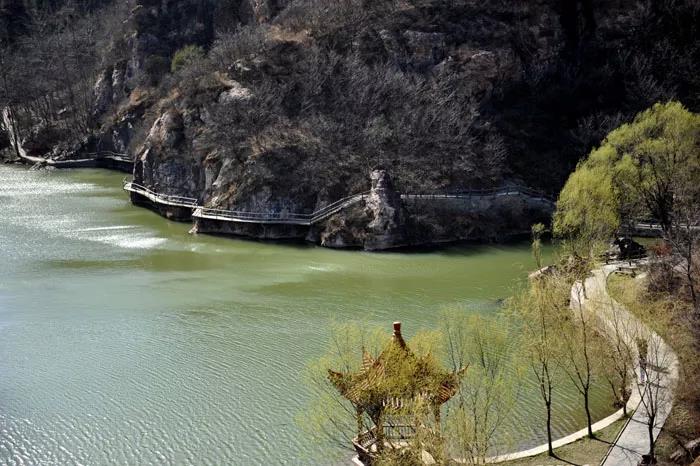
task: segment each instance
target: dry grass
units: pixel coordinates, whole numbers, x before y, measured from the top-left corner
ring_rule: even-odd
[[[605,455],[624,424],[627,420],[623,419],[614,423],[608,427],[596,433],[597,437],[596,439],[585,438],[555,450],[556,457],[550,457],[545,454],[523,459],[501,463],[500,464],[506,466],[558,466],[577,465],[581,466],[588,465],[593,466],[599,464]]]
[[[267,32],[268,39],[281,42],[293,42],[302,44],[309,43],[311,39],[310,36],[310,32],[308,29],[296,30],[291,30],[278,25],[271,25]]]

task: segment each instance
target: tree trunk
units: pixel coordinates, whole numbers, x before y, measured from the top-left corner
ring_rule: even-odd
[[[377,451],[379,452],[383,451],[384,447],[384,434],[383,415],[380,415],[377,420],[376,427],[376,439]]]
[[[693,304],[693,308],[696,313],[698,312],[698,300],[696,290],[695,291],[694,279],[692,271],[693,267],[692,266],[693,257],[692,256],[692,246],[688,246],[688,253],[686,258],[687,262],[686,267],[686,277]],[[692,237],[689,236],[688,242],[692,244]]]
[[[441,432],[441,413],[440,406],[441,405],[437,404],[433,406],[433,411],[436,427],[436,432]]]
[[[631,392],[628,393],[628,386],[629,384],[627,374],[627,366],[625,363],[625,372],[623,372],[621,389],[623,405],[623,414],[626,418],[628,414],[627,409],[627,405],[629,400],[631,396]]]
[[[594,435],[594,434],[592,430],[592,418],[590,410],[589,401],[589,393],[587,388],[584,392],[584,404],[587,417],[587,422],[588,436],[593,439]]]
[[[551,420],[551,402],[547,402],[547,428],[548,450],[548,454],[553,457],[554,455],[552,443],[553,443],[552,437]]]

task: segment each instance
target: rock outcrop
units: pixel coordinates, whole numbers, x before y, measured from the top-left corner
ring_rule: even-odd
[[[197,156],[197,150],[187,138],[187,132],[192,130],[190,121],[190,128],[186,122],[192,119],[192,115],[184,115],[177,109],[169,108],[153,124],[135,160],[133,176],[134,182],[161,194],[179,196],[197,199],[201,196],[204,174],[201,168],[201,158]],[[190,220],[191,209],[151,203],[137,194],[132,194],[132,200],[150,207],[167,217],[176,220]]]
[[[549,223],[554,209],[554,203],[546,199],[521,194],[499,195],[486,194],[471,196],[467,198],[439,198],[413,199],[405,203],[410,220],[408,235],[412,244],[417,245],[461,241],[497,242],[512,238],[529,236],[532,223]]]
[[[381,250],[394,248],[407,245],[406,231],[407,217],[400,195],[394,188],[392,181],[386,170],[381,169],[372,171],[371,176],[372,188],[365,202],[368,216],[371,220],[367,226],[367,232],[364,239],[364,250]]]
[[[170,195],[199,198],[202,186],[199,161],[195,158],[190,156],[189,148],[183,146],[188,143],[185,134],[186,130],[184,116],[176,109],[168,109],[154,123],[136,159],[134,171],[134,181],[138,183],[149,187],[157,192]]]

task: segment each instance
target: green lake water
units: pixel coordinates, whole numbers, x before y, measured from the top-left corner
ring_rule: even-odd
[[[443,309],[458,306],[468,312],[492,312],[534,265],[527,244],[503,246],[455,246],[427,252],[377,254],[189,235],[189,225],[169,222],[147,210],[132,206],[121,188],[122,174],[98,170],[38,171],[0,165],[0,464],[187,464],[204,465],[347,464],[351,451],[323,449],[299,430],[294,420],[309,396],[301,377],[307,363],[324,352],[331,322],[351,320],[391,327],[391,321],[402,320],[406,335],[435,326]],[[514,422],[519,446],[532,446],[545,440],[536,388],[527,384]],[[555,423],[558,434],[584,428],[585,419],[573,389],[563,394]],[[597,390],[593,402],[596,418],[608,414],[610,402]]]

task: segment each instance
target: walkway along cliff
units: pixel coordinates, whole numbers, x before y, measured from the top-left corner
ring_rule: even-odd
[[[135,181],[125,181],[124,187],[135,204],[147,207],[172,220],[194,222],[193,232],[231,235],[265,239],[299,239],[333,248],[361,248],[367,250],[381,250],[461,240],[497,241],[528,233],[531,224],[549,219],[554,209],[554,201],[543,194],[527,188],[516,186],[449,194],[400,194],[394,188],[390,177],[385,170],[374,170],[371,174],[371,191],[352,195],[321,206],[313,211],[297,212],[285,207],[254,211],[250,210],[228,210],[209,207],[197,198],[157,192]]]
[[[399,194],[386,170],[375,170],[370,174],[371,190],[328,202],[317,194],[316,209],[304,209],[291,194],[282,194],[276,201],[269,192],[277,187],[262,186],[241,209],[223,209],[218,207],[220,200],[207,195],[215,181],[205,173],[205,189],[202,193],[199,170],[193,167],[184,167],[176,160],[152,156],[149,144],[135,161],[129,154],[100,149],[101,141],[88,141],[80,151],[65,160],[29,155],[22,145],[22,140],[14,133],[10,110],[4,109],[2,115],[4,128],[20,161],[36,167],[61,168],[106,168],[133,174],[133,181],[125,181],[124,186],[134,204],[148,208],[171,220],[195,223],[192,232],[239,236],[260,239],[288,239],[301,240],[333,248],[353,248],[373,251],[466,240],[495,242],[527,234],[533,223],[549,221],[554,210],[554,200],[540,192],[521,186],[515,186],[451,193]],[[177,142],[178,115],[167,113],[153,128],[148,139],[162,148]]]
[[[18,135],[15,129],[14,119],[10,107],[6,107],[1,110],[0,130],[4,130],[10,143],[12,150],[19,161],[39,167],[66,168],[102,168],[120,171],[127,173],[133,173],[133,160],[127,153],[120,153],[110,150],[104,150],[96,149],[92,152],[84,152],[76,154],[76,156],[68,159],[58,160],[48,157],[33,156],[28,154],[23,145],[22,139]]]

